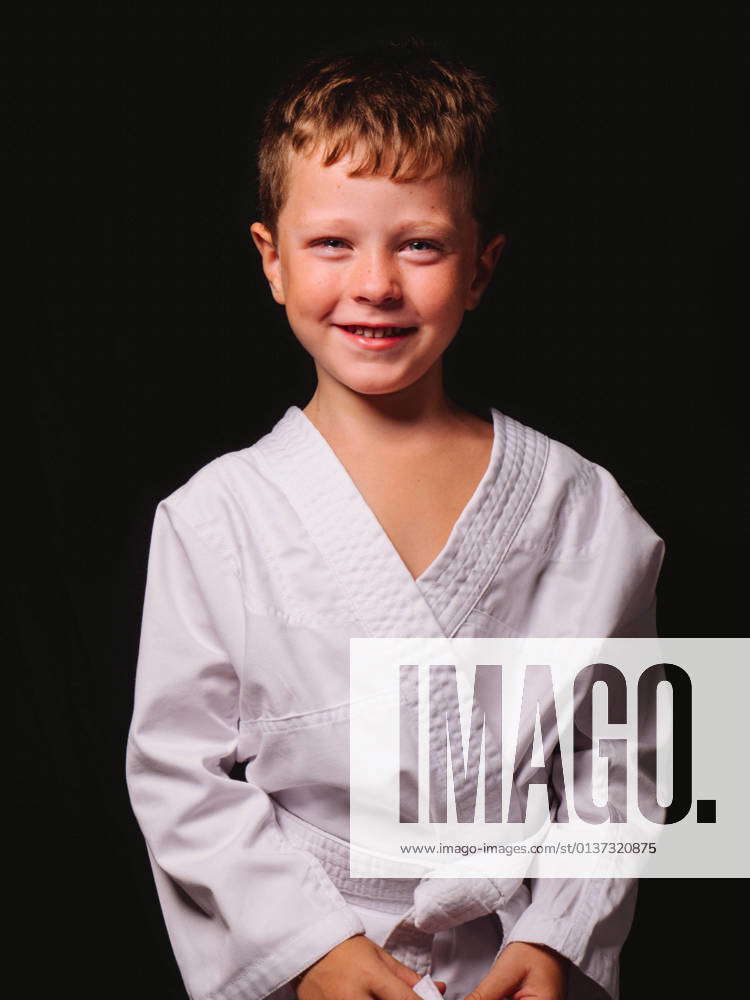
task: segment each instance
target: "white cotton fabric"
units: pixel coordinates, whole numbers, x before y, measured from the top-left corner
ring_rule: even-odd
[[[414,992],[424,1000],[442,1000],[442,995],[437,988],[429,974],[419,980],[413,987]]]
[[[292,405],[270,432],[250,447],[218,457],[158,505],[153,525],[126,771],[129,794],[145,843],[170,939],[190,1000],[251,1000],[294,995],[289,981],[348,936],[370,930],[403,962],[412,955],[421,975],[453,970],[447,1000],[463,996],[489,969],[499,948],[514,940],[546,944],[572,961],[569,1000],[582,1000],[597,985],[617,999],[619,952],[632,920],[636,883],[627,879],[444,880],[398,881],[395,889],[350,885],[325,843],[348,840],[348,640],[368,636],[655,636],[655,591],[665,544],[641,518],[608,470],[493,408],[494,443],[487,470],[435,561],[415,581],[338,458],[302,410]],[[457,945],[468,930],[484,942],[479,950]],[[246,761],[245,782],[229,778],[234,763]]]

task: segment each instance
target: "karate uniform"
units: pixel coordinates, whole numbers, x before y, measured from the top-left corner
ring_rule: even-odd
[[[568,447],[492,408],[494,440],[488,468],[434,562],[415,580],[330,446],[301,409],[292,405],[270,432],[248,448],[217,457],[158,505],[153,525],[126,771],[131,804],[143,834],[170,940],[191,1000],[255,1000],[295,996],[288,981],[346,938],[363,931],[421,974],[449,980],[448,1000],[461,997],[485,975],[502,946],[515,939],[549,945],[571,960],[569,998],[618,993],[618,956],[632,920],[637,882],[626,879],[349,879],[347,862],[348,819],[349,639],[364,636],[655,636],[655,589],[664,553],[664,543],[641,518],[610,473]],[[247,761],[244,781],[229,778],[234,763]]]

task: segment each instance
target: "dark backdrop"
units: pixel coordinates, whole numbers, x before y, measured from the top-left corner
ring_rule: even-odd
[[[214,456],[252,443],[294,403],[304,406],[313,390],[312,367],[268,294],[247,229],[254,216],[253,139],[263,103],[289,69],[322,50],[415,31],[458,53],[497,81],[510,115],[509,245],[494,286],[451,350],[451,390],[473,407],[492,405],[562,440],[609,469],[668,547],[660,588],[660,633],[675,636],[742,635],[745,588],[736,584],[742,539],[739,491],[745,441],[732,406],[741,390],[736,335],[747,318],[730,306],[746,233],[739,220],[739,31],[718,6],[668,11],[655,5],[497,4],[490,11],[459,4],[440,20],[433,4],[337,8],[320,2],[299,11],[213,4],[196,13],[186,5],[37,13],[21,38],[28,65],[20,77],[22,130],[37,140],[26,160],[26,220],[17,253],[31,264],[28,322],[19,326],[29,362],[19,379],[29,408],[20,412],[20,524],[10,534],[19,620],[17,776],[21,809],[14,830],[18,846],[28,850],[17,922],[34,950],[32,995],[72,985],[79,996],[184,998],[124,782],[124,746],[131,708],[149,530],[156,504]],[[623,954],[623,998],[716,995],[737,928],[724,912],[737,894],[732,880],[643,880],[635,926]]]

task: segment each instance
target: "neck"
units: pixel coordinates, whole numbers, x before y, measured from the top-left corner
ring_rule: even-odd
[[[421,378],[404,389],[392,393],[370,394],[358,392],[319,371],[316,391],[302,411],[327,439],[370,442],[377,441],[385,445],[398,443],[419,433],[430,433],[455,421],[460,409],[445,393],[442,377],[442,366],[436,365]]]

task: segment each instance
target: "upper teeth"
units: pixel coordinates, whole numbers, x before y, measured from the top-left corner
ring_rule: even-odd
[[[345,327],[348,331],[360,336],[380,338],[397,335],[401,333],[401,328],[394,327],[377,329],[361,327]]]

